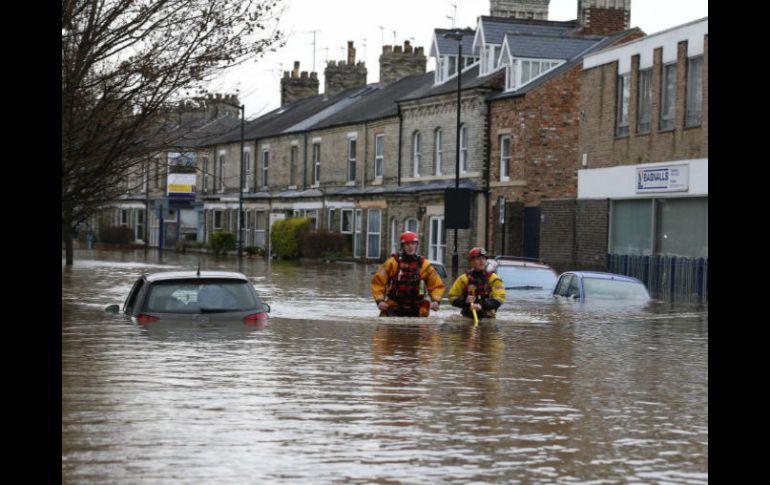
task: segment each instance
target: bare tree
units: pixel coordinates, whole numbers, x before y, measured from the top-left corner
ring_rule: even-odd
[[[73,257],[72,233],[77,225],[88,218],[101,205],[113,199],[126,189],[121,182],[134,167],[139,167],[170,141],[162,118],[172,103],[179,100],[185,91],[203,89],[208,81],[225,69],[256,58],[283,45],[283,34],[277,29],[282,0],[62,0],[62,237],[66,250],[66,264],[71,266]]]

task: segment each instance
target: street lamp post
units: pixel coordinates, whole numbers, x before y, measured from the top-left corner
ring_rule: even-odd
[[[443,38],[450,38],[458,41],[458,56],[456,64],[457,68],[457,110],[456,133],[456,166],[455,189],[459,189],[460,159],[460,142],[461,120],[461,83],[462,61],[462,39],[464,34],[458,30],[452,33],[445,33]],[[452,257],[452,273],[455,278],[458,273],[459,262],[458,251],[458,229],[454,228],[454,251]]]
[[[243,234],[243,208],[244,156],[244,136],[245,114],[245,105],[241,104],[239,108],[241,111],[241,122],[240,145],[240,167],[239,188],[238,237],[237,244],[238,272],[242,271]]]

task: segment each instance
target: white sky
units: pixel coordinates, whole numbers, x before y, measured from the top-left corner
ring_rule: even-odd
[[[286,34],[286,46],[259,59],[233,69],[210,84],[209,92],[233,93],[238,90],[241,102],[245,104],[247,118],[253,118],[280,106],[280,80],[283,71],[291,71],[294,61],[300,61],[300,71],[313,71],[313,35],[311,31],[316,30],[315,68],[318,73],[321,93],[324,88],[323,70],[326,60],[342,60],[347,58],[347,41],[352,40],[356,49],[356,61],[364,60],[368,71],[367,83],[379,81],[379,58],[383,45],[403,44],[404,40],[410,40],[412,46],[423,46],[427,58],[430,51],[430,43],[434,28],[451,28],[456,5],[456,28],[475,27],[478,15],[489,15],[490,0],[286,0],[280,27]],[[647,35],[708,16],[708,0],[632,0],[631,27],[640,27]],[[549,20],[561,21],[577,19],[577,0],[551,0],[549,7]],[[434,70],[435,62],[428,56],[427,71]]]

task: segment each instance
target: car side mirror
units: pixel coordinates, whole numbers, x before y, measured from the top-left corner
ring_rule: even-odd
[[[117,314],[120,310],[120,308],[118,304],[114,304],[110,305],[105,308],[105,312]]]
[[[270,313],[271,312],[271,308],[269,304],[263,303],[263,307],[264,307],[266,313]]]

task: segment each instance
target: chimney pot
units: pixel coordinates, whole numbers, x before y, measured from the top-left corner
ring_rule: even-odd
[[[348,41],[348,55],[347,64],[350,65],[354,65],[355,63],[355,54],[356,50],[353,46],[354,42],[352,41]]]

